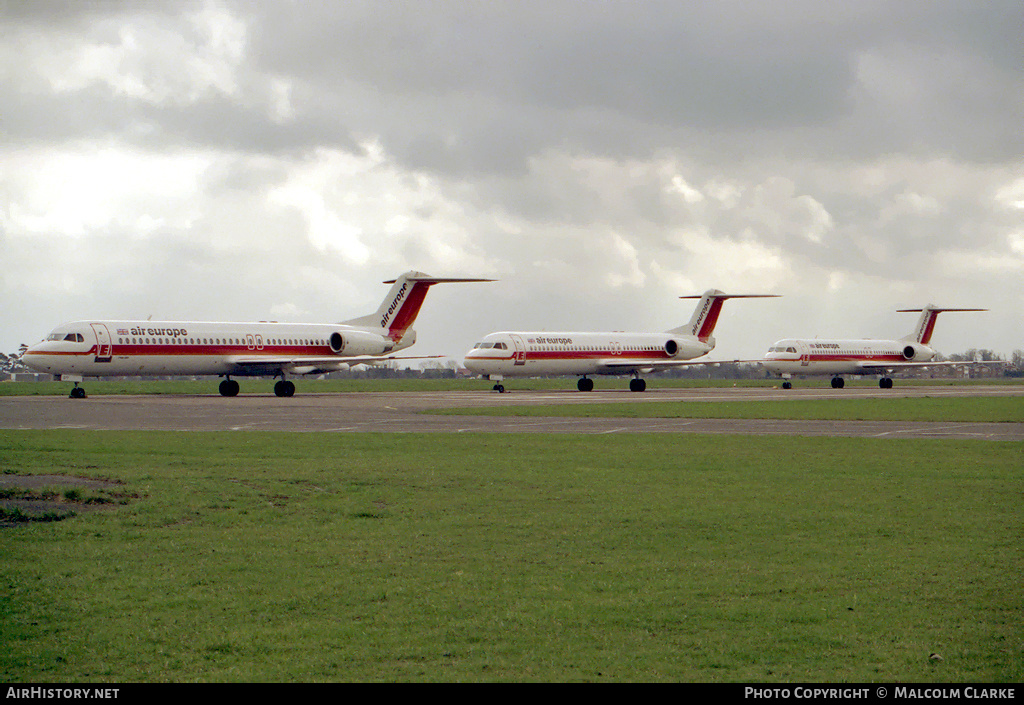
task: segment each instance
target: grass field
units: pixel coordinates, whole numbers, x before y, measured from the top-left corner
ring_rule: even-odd
[[[843,399],[838,396],[830,399],[781,399],[766,401],[728,401],[617,403],[546,405],[520,405],[438,409],[428,412],[446,415],[472,415],[550,417],[655,418],[785,419],[797,419],[946,422],[1024,423],[1024,396],[991,397],[898,397],[875,399]]]
[[[1024,677],[1022,445],[1018,443],[753,437],[653,436],[170,433],[0,431],[0,472],[51,473],[120,480],[128,503],[67,519],[0,530],[0,672],[5,682],[296,681],[783,681],[1020,682]]]

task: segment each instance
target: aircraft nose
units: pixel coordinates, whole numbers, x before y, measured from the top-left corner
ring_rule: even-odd
[[[463,360],[463,365],[468,369],[475,372],[479,372],[481,369],[481,362],[478,358],[479,350],[474,348],[466,353]]]
[[[43,343],[38,343],[27,348],[21,357],[21,362],[28,367],[34,370],[41,371],[45,371],[43,365],[43,361],[40,356],[44,353],[43,347]]]

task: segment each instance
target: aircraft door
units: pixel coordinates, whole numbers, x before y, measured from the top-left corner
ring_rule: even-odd
[[[798,350],[800,354],[800,358],[801,366],[805,367],[809,366],[811,357],[810,350],[809,346],[805,343],[798,343]]]
[[[513,357],[514,361],[514,366],[521,366],[525,365],[525,345],[521,337],[517,335],[510,335],[514,348],[514,353]]]
[[[95,334],[97,343],[96,348],[96,354],[94,360],[97,363],[109,363],[112,359],[112,340],[106,325],[101,323],[92,323],[91,326]]]

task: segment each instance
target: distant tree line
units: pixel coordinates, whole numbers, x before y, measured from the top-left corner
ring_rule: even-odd
[[[20,345],[17,353],[5,354],[0,352],[0,373],[11,374],[31,371],[23,363],[21,359],[28,347],[26,344]]]

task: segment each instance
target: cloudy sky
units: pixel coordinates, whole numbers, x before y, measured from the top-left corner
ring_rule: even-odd
[[[677,298],[715,287],[731,293],[774,293],[784,298],[729,302],[718,327],[716,357],[758,357],[778,338],[793,336],[896,337],[910,332],[915,316],[894,310],[925,305],[989,308],[988,313],[943,315],[933,342],[945,354],[983,347],[1008,356],[1024,344],[1024,19],[1019,0],[823,3],[817,0],[759,2],[473,1],[341,1],[225,0],[168,2],[0,0],[0,351],[39,340],[60,322],[85,318],[338,321],[374,311],[388,287],[380,283],[412,268],[438,276],[484,276],[497,283],[435,286],[419,318],[416,352],[458,357],[482,335],[500,329],[661,331],[688,321],[694,304]]]

